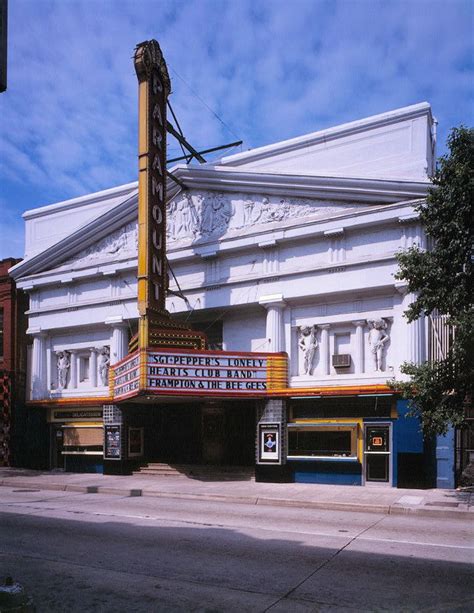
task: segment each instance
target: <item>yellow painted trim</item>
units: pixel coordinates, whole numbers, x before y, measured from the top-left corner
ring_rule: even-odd
[[[289,424],[299,426],[297,425],[306,426],[310,425],[314,426],[331,424],[336,426],[341,423],[342,428],[346,430],[353,430],[355,425],[355,443],[357,460],[362,464],[363,458],[363,418],[353,418],[347,417],[345,418],[335,418],[299,419],[288,422]],[[351,437],[351,452],[353,445],[353,441]],[[354,424],[354,426],[346,425],[349,423]]]
[[[363,385],[359,386],[332,386],[287,388],[279,390],[282,395],[298,397],[298,396],[341,395],[375,394],[385,393],[388,394],[393,394],[393,390],[385,385]]]
[[[104,426],[103,425],[103,421],[101,422],[67,422],[63,427],[93,427],[95,428]]]
[[[69,405],[77,405],[80,409],[80,405],[84,406],[97,406],[101,408],[100,405],[113,403],[114,398],[113,397],[105,397],[83,398],[78,397],[70,398],[47,399],[26,401],[26,406],[35,406],[39,405],[42,407],[48,407],[55,408],[56,406]]]
[[[144,349],[140,349],[140,363],[139,368],[140,370],[139,391],[146,389],[147,385],[147,351]]]

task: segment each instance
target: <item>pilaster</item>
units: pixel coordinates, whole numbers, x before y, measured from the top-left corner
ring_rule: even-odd
[[[277,352],[284,351],[284,344],[283,312],[286,304],[281,294],[277,294],[260,297],[259,304],[267,309],[266,328],[267,348],[269,352]]]
[[[78,384],[78,359],[76,350],[70,350],[70,376],[69,387],[72,389],[76,389]]]
[[[351,323],[356,327],[355,336],[355,350],[353,355],[354,367],[354,372],[358,374],[363,373],[365,369],[364,358],[364,328],[367,324],[366,320],[356,320]]]
[[[329,334],[330,324],[318,324],[318,328],[322,329],[321,330],[320,349],[320,369],[321,375],[329,375],[329,359],[330,355],[329,340]]]
[[[416,294],[407,292],[407,285],[403,283],[397,283],[395,286],[397,290],[403,297],[401,307],[401,317],[403,317],[406,324],[406,360],[415,364],[422,364],[425,360],[425,327],[426,323],[423,315],[413,322],[408,323],[403,314],[416,299]]]
[[[97,352],[96,348],[90,348],[89,365],[89,377],[90,383],[93,388],[97,387]]]
[[[33,400],[38,399],[43,399],[46,394],[46,375],[47,371],[46,362],[46,341],[47,335],[38,328],[32,328],[27,331],[27,333],[33,335],[33,341],[31,365],[31,391],[30,395]]]
[[[127,322],[121,317],[111,317],[106,319],[104,322],[112,327],[112,338],[110,350],[110,362],[113,364],[123,359],[128,353],[128,329]]]

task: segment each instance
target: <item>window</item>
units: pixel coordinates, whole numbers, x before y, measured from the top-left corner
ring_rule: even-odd
[[[84,382],[89,380],[89,358],[88,356],[86,357],[80,357],[79,360],[79,380],[80,382]]]
[[[218,320],[219,321],[203,322],[192,322],[192,329],[197,331],[204,332],[207,338],[207,346],[209,350],[222,350],[223,346],[223,326],[222,321]]]
[[[326,426],[295,426],[290,424],[288,427],[288,456],[299,457],[316,457],[320,458],[331,457],[357,457],[357,426],[338,426],[334,424]]]

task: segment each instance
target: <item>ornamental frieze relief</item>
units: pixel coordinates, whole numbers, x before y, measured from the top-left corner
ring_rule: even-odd
[[[195,194],[187,191],[170,201],[168,206],[167,235],[169,242],[176,242],[220,237],[225,234],[248,229],[256,225],[260,226],[278,222],[282,222],[309,217],[327,218],[354,208],[353,206],[329,202],[324,204],[307,199],[283,198],[261,195],[230,195],[218,192],[204,191]]]
[[[75,257],[66,263],[74,262],[74,264],[79,264],[92,262],[98,260],[116,259],[120,257],[129,255],[135,258],[138,248],[138,226],[135,221],[124,226],[87,248],[83,250]]]
[[[233,195],[210,191],[195,192],[185,191],[169,202],[167,209],[167,238],[170,243],[191,242],[221,237],[227,234],[244,232],[256,226],[265,226],[276,222],[283,223],[306,218],[328,218],[353,209],[354,205],[315,201],[299,198],[280,198],[276,196],[238,194]],[[138,227],[135,221],[124,226],[97,242],[79,252],[77,256],[68,260],[64,264],[84,265],[100,261],[107,261],[129,256],[135,257],[138,249]]]

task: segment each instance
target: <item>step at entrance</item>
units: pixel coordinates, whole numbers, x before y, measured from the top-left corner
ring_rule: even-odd
[[[203,465],[189,465],[158,463],[147,463],[132,473],[137,476],[149,475],[157,477],[178,477],[193,478],[203,480],[254,480],[255,476],[255,470],[253,466],[225,466]]]

